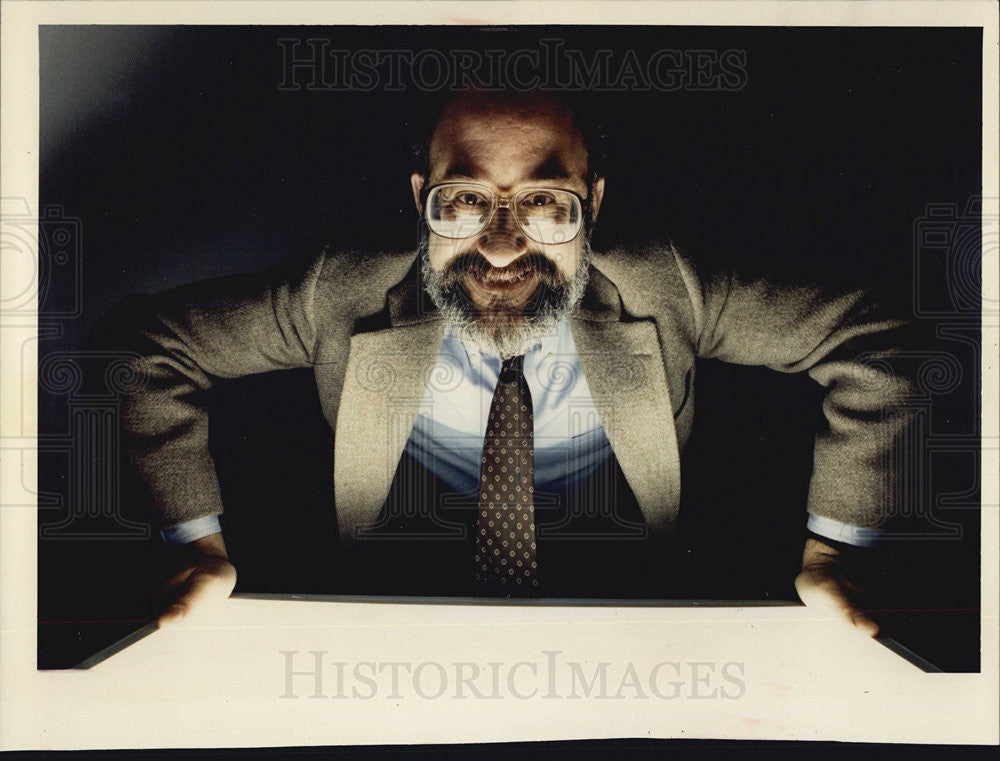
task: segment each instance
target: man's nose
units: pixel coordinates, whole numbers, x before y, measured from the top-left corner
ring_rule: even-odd
[[[499,268],[505,267],[527,252],[527,240],[519,228],[509,208],[501,207],[496,212],[488,227],[480,236],[477,243],[477,249],[487,260],[493,266]]]

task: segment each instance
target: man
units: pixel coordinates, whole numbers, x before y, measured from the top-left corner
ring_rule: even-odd
[[[139,353],[135,368],[147,381],[124,401],[125,442],[169,543],[182,545],[183,567],[167,587],[173,598],[158,620],[165,624],[230,593],[236,583],[216,517],[223,508],[207,441],[207,415],[201,398],[214,379],[312,365],[325,416],[335,433],[334,492],[340,538],[360,588],[393,592],[417,578],[416,590],[509,596],[564,596],[599,586],[613,597],[635,587],[658,593],[679,504],[681,452],[691,430],[693,373],[696,356],[806,373],[828,389],[823,407],[829,427],[817,436],[808,508],[813,538],[807,539],[796,587],[800,597],[873,635],[878,627],[860,611],[839,544],[870,543],[894,498],[887,458],[907,421],[902,408],[910,384],[879,368],[901,327],[856,293],[829,296],[818,290],[739,282],[733,275],[707,277],[669,242],[603,253],[591,252],[588,239],[604,198],[604,178],[595,171],[580,120],[562,101],[543,94],[465,92],[451,99],[435,124],[424,169],[411,175],[414,202],[426,225],[416,254],[326,253],[303,266],[263,276],[228,278],[124,303],[112,319],[118,346]]]

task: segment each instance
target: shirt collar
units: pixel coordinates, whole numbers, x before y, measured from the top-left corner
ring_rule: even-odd
[[[525,356],[536,354],[541,357],[556,352],[563,336],[569,329],[568,322],[565,317],[558,321],[552,330],[525,348]],[[476,361],[488,358],[497,361],[501,360],[498,355],[485,349],[479,344],[473,341],[465,339],[459,339],[450,325],[446,325],[445,340],[452,340],[462,347],[470,361]]]

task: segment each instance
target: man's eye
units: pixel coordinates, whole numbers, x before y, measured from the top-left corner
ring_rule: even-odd
[[[463,193],[456,198],[458,204],[469,206],[473,206],[481,204],[483,201],[482,197],[474,193]]]
[[[549,194],[541,193],[537,193],[529,196],[527,200],[528,205],[535,206],[543,206],[548,205],[554,202],[553,197]]]

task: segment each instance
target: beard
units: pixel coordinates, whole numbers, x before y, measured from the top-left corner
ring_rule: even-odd
[[[482,349],[506,359],[523,354],[530,345],[551,332],[558,321],[570,313],[582,298],[588,280],[591,255],[589,236],[584,236],[579,264],[572,277],[565,276],[551,260],[539,253],[528,253],[503,268],[494,267],[478,252],[462,253],[450,261],[442,271],[433,270],[429,260],[429,236],[426,228],[422,228],[418,247],[425,289],[452,329],[460,339],[479,345]],[[483,292],[479,284],[494,288]],[[525,296],[533,283],[535,288]]]

